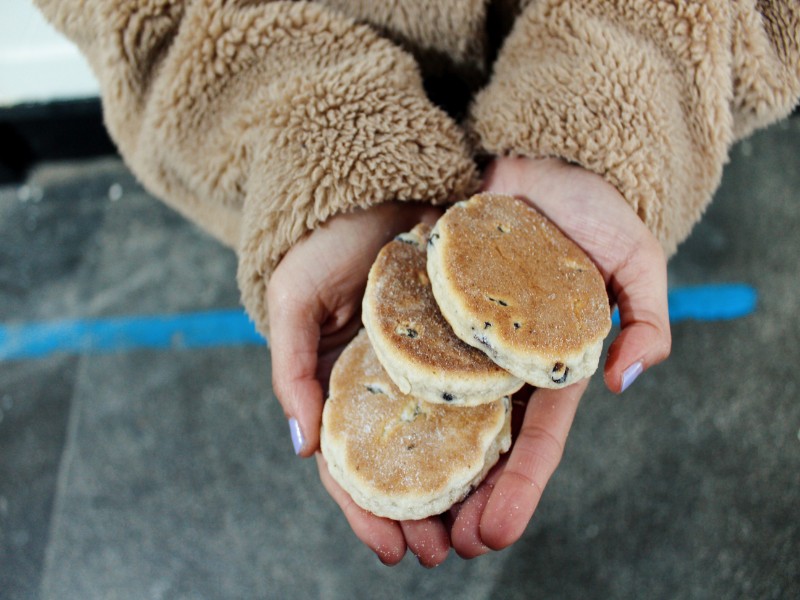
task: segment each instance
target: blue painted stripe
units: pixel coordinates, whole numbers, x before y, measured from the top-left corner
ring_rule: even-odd
[[[246,315],[239,310],[168,315],[136,316],[90,319],[80,319],[0,325],[0,360],[39,358],[56,353],[100,354],[124,351],[138,348],[159,349],[182,349],[249,344],[265,344],[265,340],[256,331]]]
[[[686,287],[673,289],[668,292],[668,300],[670,323],[676,323],[687,320],[702,321],[719,321],[730,320],[744,317],[754,312],[756,308],[758,296],[756,289],[746,284],[717,284]],[[619,315],[616,311],[612,318],[614,324],[619,325]]]
[[[64,320],[0,325],[0,360],[14,360],[40,358],[57,353],[101,354],[139,349],[185,349],[252,344],[263,345],[267,342],[255,330],[245,313],[239,310],[232,310],[170,315],[132,316],[109,318]],[[724,284],[673,289],[669,293],[670,320],[674,323],[686,320],[713,321],[739,318],[754,312],[757,301],[757,291],[750,286],[739,284]],[[618,324],[618,316],[615,312],[614,319]]]

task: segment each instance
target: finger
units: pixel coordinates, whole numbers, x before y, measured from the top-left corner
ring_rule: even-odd
[[[610,292],[616,299],[620,317],[620,332],[610,347],[604,369],[604,376],[607,387],[616,394],[626,390],[642,372],[666,359],[670,353],[671,341],[667,295],[667,269],[663,251],[655,238],[647,234],[638,245],[633,248],[627,258],[613,272],[610,281]]]
[[[584,380],[559,390],[540,389],[534,393],[528,405],[522,427],[506,463],[495,484],[480,520],[480,536],[483,543],[491,549],[498,550],[513,544],[523,533],[537,506],[546,485],[561,460],[564,445],[580,399],[589,381]]]
[[[408,547],[417,557],[420,564],[428,569],[439,565],[447,558],[450,546],[450,539],[442,521],[439,517],[429,517],[425,519],[413,521],[404,521],[400,523]]]
[[[490,471],[482,483],[470,495],[467,499],[451,508],[448,514],[450,524],[449,528],[453,547],[461,558],[470,559],[488,553],[491,549],[482,542],[480,535],[480,521],[494,486],[507,460],[507,456],[503,456]],[[533,386],[526,384],[512,397],[511,431],[512,439],[516,439],[522,426],[529,399],[535,390]]]
[[[341,486],[333,479],[328,470],[327,464],[321,453],[316,454],[319,475],[324,487],[342,510],[350,526],[358,539],[373,551],[385,565],[395,565],[401,561],[406,551],[406,545],[403,531],[397,522],[384,518],[376,516],[358,506]]]
[[[319,322],[323,320],[319,307],[312,305],[307,299],[296,297],[291,286],[285,283],[281,275],[277,272],[268,286],[272,378],[274,391],[290,423],[290,432],[296,454],[306,457],[311,456],[319,448],[319,424],[321,420],[323,401],[323,389],[317,377],[318,357],[318,346],[320,338]]]
[[[506,459],[502,457],[478,488],[461,503],[453,507],[450,512],[452,523],[450,530],[451,544],[458,555],[464,559],[471,559],[488,553],[491,549],[483,543],[480,533],[480,521],[500,473],[505,463]]]

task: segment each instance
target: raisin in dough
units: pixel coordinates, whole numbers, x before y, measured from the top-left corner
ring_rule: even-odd
[[[480,194],[450,208],[436,224],[429,237],[427,268],[434,296],[443,315],[459,338],[486,353],[493,361],[521,379],[538,387],[556,388],[568,385],[593,374],[597,368],[604,340],[611,328],[609,303],[603,279],[596,267],[583,251],[544,216],[524,202],[511,197],[494,194]]]
[[[510,447],[510,403],[508,397],[474,407],[456,407],[440,404],[431,404],[409,395],[402,394],[385,373],[373,351],[366,333],[362,330],[337,360],[331,375],[329,397],[324,405],[321,435],[321,448],[332,476],[359,506],[377,515],[397,520],[416,520],[442,513],[466,496],[473,487],[480,483],[502,453]]]
[[[383,248],[371,268],[363,302],[362,319],[377,357],[395,384],[401,391],[429,402],[466,406],[495,401],[516,391],[523,385],[523,381],[498,366],[481,351],[461,341],[453,332],[436,305],[426,270],[426,245],[430,227],[421,223],[409,233],[402,234]]]

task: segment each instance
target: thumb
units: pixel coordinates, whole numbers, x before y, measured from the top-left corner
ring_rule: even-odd
[[[323,389],[316,376],[320,335],[320,319],[315,316],[315,307],[306,299],[298,299],[277,282],[274,286],[271,281],[269,292],[270,297],[269,306],[270,340],[273,389],[289,421],[290,434],[295,453],[304,457],[312,456],[319,446],[319,428],[323,405]]]
[[[666,359],[670,353],[671,341],[667,297],[667,267],[662,248],[655,238],[648,233],[639,237],[639,241],[611,273],[608,290],[616,300],[619,311],[621,331],[609,348],[604,373],[606,385],[612,392],[619,393],[625,391],[642,372]]]

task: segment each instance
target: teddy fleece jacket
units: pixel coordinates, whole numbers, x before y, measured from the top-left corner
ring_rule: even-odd
[[[793,0],[341,0],[298,2],[256,0],[35,0],[45,15],[83,50],[100,83],[105,123],[126,162],[146,188],[238,252],[238,281],[244,305],[260,330],[267,333],[266,285],[279,259],[301,236],[335,214],[392,200],[445,203],[462,199],[478,188],[477,159],[494,155],[557,156],[598,173],[617,188],[671,255],[701,216],[718,185],[730,145],[747,134],[790,113],[800,97],[800,2]]]

